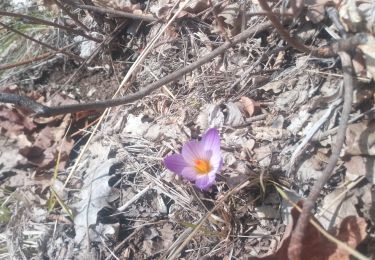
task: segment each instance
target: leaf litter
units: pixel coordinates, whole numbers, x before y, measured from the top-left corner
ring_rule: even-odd
[[[341,67],[335,58],[319,59],[297,52],[292,48],[264,56],[269,50],[284,44],[274,29],[256,35],[155,93],[124,107],[113,110],[89,145],[68,183],[64,184],[85,138],[71,138],[65,134],[69,127],[86,128],[70,115],[47,118],[32,118],[17,107],[6,105],[0,107],[2,154],[0,159],[2,208],[8,256],[29,258],[43,255],[55,259],[91,257],[95,259],[116,257],[137,259],[166,258],[172,255],[205,216],[209,216],[189,243],[177,254],[179,258],[189,259],[206,257],[287,259],[287,248],[298,214],[276,190],[275,183],[298,201],[310,192],[312,183],[320,177],[330,155],[340,117],[342,86]],[[367,98],[359,99],[352,110],[352,116],[364,115],[349,125],[344,149],[330,181],[321,192],[321,197],[317,202],[315,218],[332,235],[370,257],[374,243],[373,184],[372,122],[373,90],[367,80],[373,77],[371,42],[361,48],[363,57],[356,60],[363,72],[357,71],[361,86],[368,89]],[[261,21],[250,12],[261,12],[256,0],[240,4],[233,1],[199,1],[193,1],[180,13],[178,22],[171,25],[159,44],[146,59],[123,93],[128,94],[200,58],[243,29]],[[122,35],[97,57],[93,59],[96,73],[83,69],[76,82],[86,81],[77,87],[67,86],[69,95],[60,94],[56,89],[39,92],[45,85],[59,82],[55,76],[42,76],[54,66],[44,65],[36,72],[31,69],[27,73],[37,75],[36,79],[26,88],[20,75],[13,82],[16,86],[4,85],[1,90],[14,93],[20,91],[39,101],[65,105],[78,102],[70,97],[82,97],[82,93],[90,93],[96,98],[103,98],[104,92],[115,89],[132,60],[160,28],[158,24],[149,24],[147,28],[140,26],[136,33]],[[165,169],[161,162],[167,154],[178,152],[186,141],[199,138],[211,126],[220,129],[224,162],[222,171],[211,190],[204,192]],[[340,32],[324,22],[326,6],[336,7],[346,31],[374,33],[372,26],[373,16],[364,10],[367,1],[305,1],[307,19],[295,20],[301,27],[297,32],[309,44],[320,46],[327,44],[329,34]],[[307,230],[309,239],[303,243],[303,258],[349,259],[349,254],[309,224]],[[125,1],[121,6],[115,0],[108,3],[97,0],[93,4],[137,14],[141,13],[166,19],[174,14],[173,1],[150,1],[150,8]],[[82,13],[80,17],[93,31],[109,33],[120,20],[107,15],[110,22],[100,29],[100,20]],[[247,181],[248,185],[220,204],[226,194]],[[47,205],[55,191],[60,201],[48,212]],[[80,50],[82,45],[73,51],[85,58],[93,49]],[[68,61],[64,75],[75,72],[76,66]],[[74,37],[67,35],[63,38],[65,43],[74,42]],[[58,175],[54,177],[54,168],[59,154]],[[86,125],[90,114],[85,114],[83,119]],[[127,51],[120,51],[118,46],[126,46]],[[291,6],[287,11],[299,12]],[[65,14],[64,19],[74,24]],[[318,33],[322,24],[324,33]],[[46,227],[57,226],[55,231]],[[263,72],[274,69],[268,75]],[[89,127],[82,132],[91,132]]]

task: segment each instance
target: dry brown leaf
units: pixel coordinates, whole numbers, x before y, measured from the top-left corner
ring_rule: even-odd
[[[5,130],[5,135],[13,139],[14,139],[20,134],[26,131],[27,132],[33,131],[36,127],[31,118],[24,115],[18,109],[14,108],[9,108],[6,106],[0,106],[0,128],[2,128],[4,132]]]
[[[240,98],[240,102],[242,103],[244,110],[248,113],[246,114],[250,117],[254,114],[256,106],[259,105],[254,100],[249,98],[245,96],[244,96]]]
[[[240,9],[240,5],[238,3],[234,3],[230,4],[226,3],[227,4],[223,4],[221,8],[217,8],[217,19],[214,21],[213,26],[214,30],[213,31],[217,33],[225,34],[227,34],[223,36],[229,36],[231,37],[236,35],[240,32],[241,26],[242,17],[242,13]]]
[[[302,252],[301,259],[311,259],[348,260],[350,259],[350,254],[342,248],[337,246],[335,243],[330,241],[324,236],[309,222],[304,233],[305,235],[302,244]],[[367,225],[364,218],[349,216],[342,221],[340,227],[329,231],[329,233],[348,245],[354,249],[358,244],[364,240],[367,235],[366,230]],[[293,221],[287,226],[282,243],[278,251],[270,255],[260,258],[256,257],[252,257],[248,259],[262,259],[271,260],[288,259],[288,250],[291,234],[294,228],[294,223],[296,223],[300,214],[295,208],[292,211],[292,215]]]
[[[307,9],[307,11],[306,15],[307,19],[313,22],[314,23],[318,23],[322,21],[325,17],[325,7],[329,5],[334,5],[337,0],[333,1],[321,0],[305,0],[305,5]]]
[[[375,124],[370,124],[372,125],[367,126],[367,124],[363,122],[355,124],[350,124],[347,129],[346,133],[345,154],[348,155],[371,155],[371,156],[375,155]]]
[[[61,148],[61,156],[60,160],[59,169],[64,169],[64,168],[69,157],[70,152],[74,145],[74,141],[70,139],[64,139],[63,137],[68,126],[70,119],[70,115],[65,115],[64,119],[58,127],[46,125],[40,132],[34,134],[34,141],[30,143],[24,142],[22,143],[25,145],[20,147],[20,154],[27,158],[30,163],[36,166],[41,169],[49,168],[55,165],[57,156],[60,148]],[[61,142],[63,142],[61,146]]]
[[[346,178],[349,179],[355,179],[359,177],[360,176],[366,176],[367,179],[370,183],[375,184],[375,158],[372,156],[351,156],[349,160],[344,163],[344,165],[346,169]]]

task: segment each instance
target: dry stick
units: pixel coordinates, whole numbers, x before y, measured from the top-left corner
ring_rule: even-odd
[[[22,14],[0,11],[0,16],[5,16],[19,18],[23,19],[23,21],[29,21],[35,23],[42,24],[55,27],[69,32],[75,34],[80,35],[88,39],[92,40],[96,42],[100,42],[102,41],[98,39],[78,30],[73,29],[56,23],[41,19],[31,16]]]
[[[88,5],[81,5],[73,4],[74,7],[82,9],[99,13],[104,14],[112,14],[112,16],[117,17],[121,17],[133,19],[137,20],[141,20],[151,22],[159,21],[158,19],[151,16],[143,15],[139,15],[122,11],[107,8],[94,6]]]
[[[50,49],[54,50],[55,52],[59,52],[64,54],[70,57],[79,61],[83,61],[84,59],[79,56],[76,55],[68,52],[63,49],[56,48],[52,46],[27,35],[5,24],[1,22],[0,21],[0,25],[8,30],[20,35],[25,38],[30,40],[47,48]]]
[[[287,42],[293,47],[297,49],[302,52],[313,55],[313,56],[325,58],[334,57],[341,51],[342,52],[347,51],[358,45],[367,43],[368,39],[367,34],[363,33],[359,33],[350,38],[339,41],[334,43],[329,46],[319,47],[319,48],[307,46],[303,44],[297,40],[291,37],[280,22],[279,20],[268,5],[266,0],[258,0],[259,3],[263,10],[267,12],[267,16],[279,33],[283,39]]]
[[[14,63],[8,63],[0,65],[0,71],[3,70],[12,69],[10,68],[18,67],[24,65],[29,64],[33,62],[41,60],[46,59],[57,54],[57,52],[48,52],[37,56],[30,59],[25,60]]]
[[[88,27],[87,27],[81,22],[79,20],[76,15],[72,14],[64,5],[57,0],[51,0],[65,13],[80,27],[86,31],[90,31]]]
[[[330,157],[327,165],[323,172],[321,177],[317,180],[303,206],[303,210],[297,222],[295,230],[292,234],[290,244],[288,250],[288,255],[291,260],[295,260],[300,259],[302,248],[302,243],[304,236],[304,232],[311,216],[311,211],[314,207],[315,203],[319,196],[322,189],[328,180],[339,158],[340,154],[345,138],[346,130],[352,105],[353,93],[353,87],[354,83],[352,75],[353,73],[351,58],[346,52],[340,52],[339,55],[341,59],[344,77],[343,79],[344,83],[344,103],[340,123],[335,145],[332,149],[332,153]]]
[[[33,62],[45,59],[47,59],[61,52],[61,50],[64,50],[70,48],[76,44],[74,43],[58,50],[60,51],[56,52],[48,52],[37,56],[29,59],[13,63],[9,63],[1,65],[0,66],[0,71],[3,70],[9,69],[20,66],[32,63]]]
[[[0,93],[0,102],[8,103],[12,103],[19,106],[34,112],[36,116],[45,117],[88,110],[92,110],[103,109],[126,104],[140,99],[148,95],[162,86],[179,79],[182,76],[190,72],[208,62],[225,51],[229,48],[255,34],[271,28],[272,24],[269,22],[260,24],[246,30],[234,37],[231,42],[227,42],[205,56],[189,65],[166,76],[133,94],[128,95],[124,97],[115,99],[93,102],[82,104],[69,105],[56,107],[48,107],[34,101],[26,97],[13,94],[4,93]]]

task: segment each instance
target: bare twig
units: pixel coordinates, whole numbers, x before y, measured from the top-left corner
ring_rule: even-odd
[[[6,16],[11,17],[20,18],[24,20],[24,22],[31,22],[55,27],[69,32],[78,35],[80,35],[88,39],[92,40],[96,42],[100,42],[102,41],[98,39],[78,30],[73,29],[66,26],[60,25],[60,24],[41,19],[31,16],[22,14],[0,11],[0,16]]]
[[[84,59],[79,56],[68,52],[63,49],[56,48],[50,45],[36,39],[21,32],[1,22],[0,21],[0,25],[8,30],[9,30],[17,34],[18,34],[27,39],[43,46],[49,49],[53,50],[58,53],[59,52],[64,54],[74,59],[79,61],[83,61]]]
[[[250,28],[234,37],[230,42],[226,42],[222,45],[202,58],[183,68],[178,70],[155,82],[133,94],[128,95],[124,97],[115,99],[93,102],[82,104],[69,105],[56,107],[48,107],[34,101],[26,97],[13,94],[4,93],[0,93],[0,102],[11,103],[15,104],[31,111],[37,116],[46,117],[62,114],[71,113],[88,110],[98,110],[130,103],[140,99],[148,95],[152,92],[165,85],[178,79],[182,76],[190,72],[206,63],[236,44],[259,32],[263,31],[271,27],[271,23],[267,22]]]
[[[29,64],[33,62],[45,59],[52,57],[52,56],[57,54],[59,52],[48,52],[37,56],[30,59],[25,60],[13,63],[8,63],[0,65],[0,71],[3,70],[12,69],[10,68],[18,67],[24,65]]]
[[[291,37],[280,22],[279,20],[268,5],[266,0],[259,0],[259,3],[263,10],[267,12],[267,16],[279,33],[284,40],[293,47],[300,51],[317,57],[321,57],[325,58],[337,56],[339,52],[347,51],[357,46],[358,45],[367,43],[368,39],[367,35],[364,33],[358,33],[352,37],[335,42],[331,45],[317,48],[311,46],[307,46],[303,44],[296,39]]]
[[[137,20],[141,20],[151,22],[159,21],[159,20],[151,16],[143,15],[139,15],[122,11],[106,8],[102,7],[87,5],[76,5],[75,3],[74,7],[82,9],[99,13],[104,14],[110,14],[115,17],[121,17],[133,19]]]
[[[136,14],[126,12],[98,6],[92,5],[87,5],[89,4],[83,5],[77,4],[76,2],[72,1],[66,1],[68,4],[81,9],[94,12],[96,13],[105,14],[110,14],[114,17],[121,17],[133,19],[138,20],[142,20],[148,22],[154,22],[159,21],[158,19],[151,16],[146,15]]]
[[[345,138],[346,130],[352,105],[354,80],[352,76],[353,72],[352,64],[350,56],[344,52],[340,52],[339,55],[341,59],[344,77],[344,103],[340,123],[335,145],[332,149],[332,153],[329,159],[328,163],[321,176],[316,182],[313,187],[310,194],[304,203],[302,212],[297,222],[296,227],[291,237],[290,245],[288,249],[288,255],[291,260],[295,260],[300,259],[302,248],[302,241],[304,237],[304,232],[311,216],[311,212],[319,195],[321,190],[328,180],[338,160]]]

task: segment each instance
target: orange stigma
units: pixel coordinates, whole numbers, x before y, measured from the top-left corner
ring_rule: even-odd
[[[211,167],[209,163],[210,162],[206,160],[202,160],[198,159],[194,161],[196,171],[201,175],[204,175],[209,173],[211,169]]]

